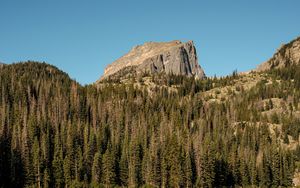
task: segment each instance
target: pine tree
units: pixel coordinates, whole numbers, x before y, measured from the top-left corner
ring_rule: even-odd
[[[249,167],[251,169],[249,170],[250,172],[251,185],[254,186],[258,186],[258,174],[257,170],[258,170],[256,166],[256,161],[254,157],[252,157],[250,161]]]
[[[76,152],[75,167],[75,179],[78,183],[79,182],[82,180],[83,164],[83,161],[82,152],[80,147],[78,147]]]
[[[265,186],[270,187],[272,184],[272,172],[271,165],[265,154],[263,155],[262,164],[262,170],[261,174],[260,181],[261,186]]]
[[[193,183],[193,179],[192,164],[191,157],[188,151],[185,156],[184,163],[184,187],[192,187]]]
[[[35,186],[39,187],[40,188],[41,186],[41,168],[40,153],[40,149],[38,141],[38,139],[39,138],[35,137],[32,149],[33,155],[33,162],[35,181]]]
[[[50,176],[49,172],[47,168],[45,168],[44,172],[43,175],[44,173],[43,182],[43,187],[45,188],[49,188],[50,186]]]
[[[94,158],[92,168],[92,181],[95,183],[100,183],[101,178],[102,164],[101,154],[98,151],[94,156]]]
[[[63,187],[64,183],[64,179],[63,162],[63,155],[61,147],[60,149],[57,149],[54,155],[54,158],[52,163],[53,169],[53,176],[55,180],[55,186],[58,187]]]
[[[129,186],[138,186],[142,184],[142,149],[140,144],[136,142],[136,140],[132,142],[131,149],[131,153],[129,165]]]
[[[281,180],[280,176],[281,166],[280,155],[279,151],[275,148],[273,148],[272,154],[271,158],[272,156],[272,162],[271,166],[272,172],[272,182],[273,186],[279,186],[280,184],[280,178]]]
[[[169,176],[168,185],[171,187],[180,187],[182,183],[182,177],[183,177],[181,164],[180,157],[180,149],[177,142],[176,136],[175,135],[171,137],[169,141],[170,142],[168,146],[166,160],[167,158],[167,162],[168,168],[167,166]]]
[[[63,167],[65,182],[68,185],[70,185],[75,176],[74,164],[73,157],[71,153],[68,153],[65,158],[63,162]]]
[[[206,151],[204,151],[200,159],[201,160],[200,165],[200,183],[201,187],[214,187],[215,179],[215,163],[216,165],[215,156],[215,152],[213,146],[209,144],[209,140],[206,140],[205,143],[206,147]]]
[[[123,186],[127,186],[128,184],[128,172],[129,174],[128,165],[129,165],[128,162],[128,155],[126,150],[123,150],[122,155],[121,153],[120,166],[120,177],[121,185]]]
[[[112,152],[107,149],[103,156],[102,164],[103,168],[103,183],[108,187],[115,184],[115,168],[114,164],[115,165],[113,157]]]
[[[241,181],[242,186],[244,187],[250,184],[250,177],[248,167],[243,157],[241,157],[240,160],[240,169]]]

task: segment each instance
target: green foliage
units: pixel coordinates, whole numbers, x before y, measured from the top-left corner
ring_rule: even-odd
[[[82,86],[70,79],[68,75],[54,67],[44,63],[26,62],[1,67],[0,77],[0,187],[110,187],[114,186],[133,187],[236,187],[240,186],[283,187],[291,186],[295,165],[300,159],[300,147],[293,151],[281,148],[279,141],[289,144],[289,138],[298,139],[300,131],[299,120],[294,116],[297,109],[300,93],[300,81],[299,66],[292,66],[267,72],[266,80],[261,81],[247,92],[242,86],[237,89],[240,94],[232,94],[229,100],[225,99],[221,103],[207,102],[201,93],[217,87],[229,86],[241,77],[235,70],[231,76],[220,78],[209,78],[202,80],[197,80],[191,77],[158,74],[151,76],[151,80],[161,87],[148,89],[136,87],[134,83],[143,79],[131,77],[131,84],[123,84],[118,80],[108,80],[99,88],[93,85]],[[269,116],[263,114],[263,110],[270,111],[276,107],[272,98],[278,98],[289,102],[287,107],[288,114],[274,113]],[[282,124],[282,130],[271,131],[269,127],[270,123]],[[256,108],[262,100],[266,101],[266,109]],[[277,84],[276,79],[282,80],[283,84]],[[276,80],[269,84],[267,78]],[[170,91],[166,88],[174,88],[176,92]],[[217,93],[222,94],[220,89]]]
[[[107,186],[110,185],[114,185],[115,183],[116,178],[115,173],[115,165],[112,151],[110,151],[107,149],[103,156],[103,160],[102,164],[103,168],[103,184]]]

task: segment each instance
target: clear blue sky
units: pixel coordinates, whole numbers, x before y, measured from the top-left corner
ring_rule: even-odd
[[[106,65],[128,52],[133,46],[149,41],[194,40],[199,58],[199,62],[209,76],[217,75],[218,76],[230,74],[233,70],[243,71],[251,69],[269,58],[280,45],[289,41],[300,35],[300,1],[294,0],[248,0],[213,0],[209,1],[193,0],[180,1],[174,0],[113,0],[109,1],[91,0],[87,1],[76,0],[0,0],[0,61],[7,63],[29,60],[44,61],[54,65],[68,73],[73,78],[83,84],[94,82],[101,76]]]

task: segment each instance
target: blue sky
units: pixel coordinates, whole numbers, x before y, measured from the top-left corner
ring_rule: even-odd
[[[205,1],[199,0],[188,0],[184,1],[170,0],[133,0],[121,1],[113,0],[109,1],[91,0],[87,1],[77,0],[0,0],[0,61],[6,63],[30,60],[44,61],[54,65],[68,73],[73,78],[83,84],[91,83],[97,80],[103,73],[104,67],[126,53],[134,46],[149,41],[194,40],[197,50],[200,64],[208,76],[220,76],[230,74],[233,70],[244,71],[251,69],[269,58],[282,43],[286,43],[300,35],[300,1],[292,0],[281,1],[277,0],[218,0]]]

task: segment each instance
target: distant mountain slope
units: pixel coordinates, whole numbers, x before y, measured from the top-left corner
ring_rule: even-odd
[[[134,47],[131,51],[114,62],[106,67],[103,75],[100,80],[105,79],[125,69],[131,68],[133,72],[134,71],[138,73],[143,72],[156,73],[163,72],[168,73],[172,73],[177,75],[181,75],[194,76],[200,78],[206,77],[205,76],[204,72],[198,63],[198,59],[195,47],[192,41],[189,41],[185,43],[178,41],[173,41],[169,42],[149,42],[142,45]]]
[[[258,66],[255,70],[256,71],[263,71],[275,68],[285,67],[291,64],[300,64],[300,37],[299,37],[286,44],[281,46],[273,56],[272,58]]]
[[[10,75],[16,75],[16,80],[23,78],[23,80],[25,79],[29,79],[26,81],[40,79],[45,81],[49,80],[50,81],[58,80],[65,81],[71,81],[71,80],[68,74],[60,70],[56,67],[52,65],[45,63],[38,62],[32,61],[28,61],[26,62],[22,62],[10,64],[4,64],[3,68],[3,72],[1,73],[3,77],[5,76],[10,77]]]

